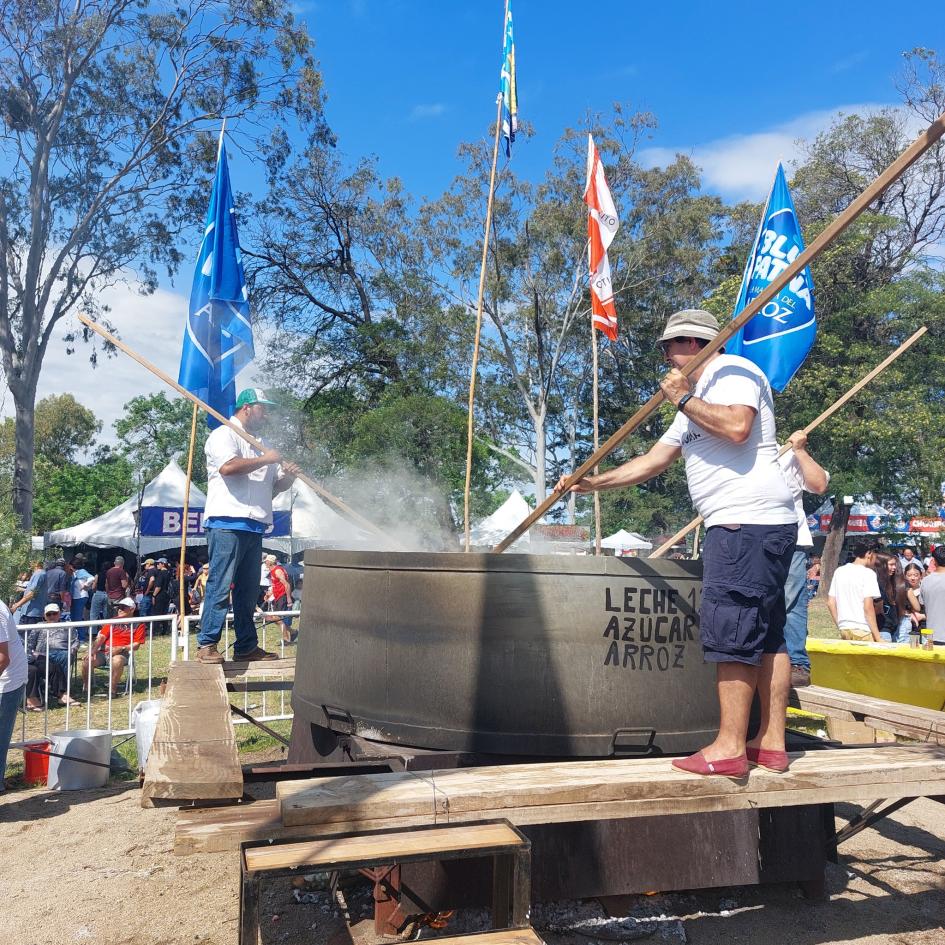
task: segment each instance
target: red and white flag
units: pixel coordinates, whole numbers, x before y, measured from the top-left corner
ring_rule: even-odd
[[[593,138],[588,135],[587,181],[583,199],[588,206],[589,270],[592,304],[592,321],[595,328],[602,331],[613,342],[617,337],[617,318],[607,251],[617,231],[619,224],[616,210]]]

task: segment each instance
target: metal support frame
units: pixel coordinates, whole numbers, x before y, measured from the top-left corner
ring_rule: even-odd
[[[885,799],[880,799],[867,806],[859,815],[838,831],[828,841],[828,851],[835,854],[839,844],[849,839],[883,819],[890,816],[919,798],[915,797],[903,797],[889,803],[885,808],[881,806],[886,803]],[[945,803],[945,795],[941,796],[928,796],[929,800]]]
[[[290,741],[265,724],[254,717],[249,713],[230,703],[230,710],[243,718],[283,744],[286,748],[290,747]]]
[[[273,841],[246,841],[240,844],[240,872],[239,945],[257,945],[259,930],[258,907],[259,901],[259,885],[264,873],[268,877],[298,875],[299,871],[337,873],[345,870],[361,873],[374,883],[375,931],[377,935],[396,935],[403,929],[408,917],[401,912],[401,865],[409,863],[492,857],[493,863],[493,916],[496,929],[525,929],[530,921],[531,875],[530,865],[531,843],[521,832],[506,821],[483,821],[478,823],[505,823],[519,836],[521,843],[511,848],[507,846],[474,849],[450,849],[430,854],[410,854],[399,858],[399,862],[379,864],[375,861],[342,860],[337,862],[314,862],[290,868],[252,871],[247,868],[246,851],[254,848],[305,842],[303,838],[289,838]],[[362,834],[346,833],[309,839],[325,840],[403,832],[403,827],[385,830],[367,831]],[[411,828],[418,831],[444,827],[440,825]],[[474,825],[467,823],[456,826],[468,827]]]

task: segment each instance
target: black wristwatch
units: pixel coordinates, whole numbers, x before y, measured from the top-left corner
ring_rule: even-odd
[[[679,401],[676,406],[678,411],[682,412],[686,404],[693,398],[694,394],[690,392],[684,395]]]

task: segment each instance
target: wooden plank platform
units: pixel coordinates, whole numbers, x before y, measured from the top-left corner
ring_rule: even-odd
[[[273,660],[243,661],[226,661],[221,665],[224,676],[229,680],[240,678],[264,678],[294,676],[296,662],[295,657]]]
[[[811,686],[792,690],[791,706],[842,721],[862,723],[874,730],[893,733],[909,739],[941,745],[945,745],[945,712],[890,701],[854,693],[817,686]]]
[[[384,820],[396,827],[403,818],[429,822],[506,818],[515,824],[551,823],[636,816],[759,808],[945,794],[945,749],[931,745],[913,746],[895,745],[885,748],[794,753],[790,772],[778,775],[758,768],[738,781],[722,777],[703,777],[676,770],[667,759],[550,763],[449,770],[424,774],[412,772],[281,782],[277,787],[284,826],[345,824],[344,830],[357,829],[358,822]]]
[[[447,826],[424,830],[395,831],[391,833],[371,834],[256,847],[245,850],[245,864],[247,872],[288,869],[330,863],[333,870],[345,869],[347,864],[361,865],[362,860],[376,863],[399,862],[408,857],[430,857],[455,851],[477,851],[524,847],[528,844],[515,830],[502,822],[464,826]]]
[[[153,799],[204,800],[241,797],[243,790],[243,780],[223,672],[221,666],[188,661],[172,663],[169,668],[167,684],[151,748],[148,755],[142,791],[142,806],[151,806]]]
[[[280,799],[233,807],[179,812],[175,835],[175,853],[234,850],[242,840],[290,838],[479,820],[506,819],[516,826],[842,802],[872,802],[879,798],[945,796],[945,749],[930,745],[914,746],[895,745],[880,748],[812,751],[792,754],[791,772],[782,775],[755,768],[740,782],[720,777],[705,778],[672,769],[669,759],[651,759],[540,764],[428,772],[402,772],[280,782]]]

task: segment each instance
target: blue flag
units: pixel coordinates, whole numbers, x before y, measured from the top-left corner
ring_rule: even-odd
[[[506,12],[504,38],[503,60],[500,75],[500,88],[502,100],[502,133],[505,139],[506,156],[510,158],[512,145],[518,126],[517,86],[511,2],[509,1]]]
[[[726,346],[726,353],[744,356],[763,370],[773,389],[779,392],[785,388],[803,362],[814,342],[816,327],[812,280],[809,268],[805,268],[772,300],[742,328]],[[746,266],[734,313],[733,319],[774,280],[804,249],[804,243],[782,166],[779,162],[773,187],[760,224],[754,245]]]
[[[223,136],[221,131],[216,172],[208,210],[203,240],[197,258],[182,352],[178,383],[227,417],[233,414],[236,399],[235,377],[254,358],[254,350],[250,311],[242,264]],[[212,429],[220,424],[208,415],[208,424]]]

